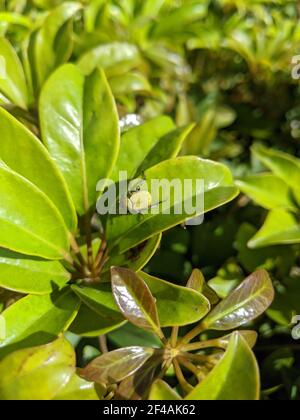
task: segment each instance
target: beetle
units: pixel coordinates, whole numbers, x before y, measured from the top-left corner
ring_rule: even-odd
[[[127,210],[130,214],[141,214],[147,210],[153,208],[161,203],[152,204],[152,196],[148,189],[146,180],[142,178],[138,178],[130,182],[127,194],[127,196],[120,200],[120,207]]]

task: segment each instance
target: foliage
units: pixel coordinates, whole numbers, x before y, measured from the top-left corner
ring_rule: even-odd
[[[299,7],[296,1],[266,0],[98,0],[84,1],[38,0],[0,1],[0,53],[5,63],[6,77],[0,77],[0,122],[1,126],[0,161],[0,399],[148,399],[152,400],[209,399],[299,399],[299,359],[290,329],[293,317],[300,313],[299,262],[300,225],[299,84],[291,75],[300,44]],[[119,171],[128,171],[131,180],[170,179],[204,179],[204,224],[184,227],[188,219],[198,215],[130,214],[98,216],[95,205],[108,191],[97,183],[106,177],[118,181]],[[126,206],[138,206],[133,197],[127,197]],[[173,196],[170,208],[184,198]],[[195,188],[189,194],[195,200]]]

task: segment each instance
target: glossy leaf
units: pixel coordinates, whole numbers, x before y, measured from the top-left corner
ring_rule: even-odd
[[[298,222],[295,216],[288,212],[283,210],[278,209],[270,212],[267,217],[263,226],[249,242],[248,245],[251,248],[257,248],[274,245],[287,244],[295,244],[300,243],[300,227]]]
[[[197,269],[194,269],[188,281],[187,286],[187,287],[197,291],[198,292],[204,295],[212,305],[218,303],[219,299],[218,295],[217,295],[213,289],[208,286],[203,275],[201,271]]]
[[[112,332],[108,336],[109,342],[112,342],[117,348],[126,347],[137,346],[144,347],[159,348],[161,347],[161,343],[159,339],[151,332],[145,331],[141,334],[141,330],[137,327],[130,323],[126,323],[126,324],[117,330]]]
[[[272,149],[268,149],[260,145],[258,145],[253,148],[253,152],[256,157],[277,176],[283,180],[292,189],[299,206],[300,202],[300,160],[288,154]]]
[[[163,337],[160,326],[155,300],[146,284],[140,277],[130,270],[122,268],[113,267],[111,270],[113,295],[119,308],[125,317],[127,319],[135,325],[148,330],[155,332],[159,337]]]
[[[246,330],[239,330],[238,332],[239,334],[244,340],[248,345],[251,349],[252,348],[254,347],[256,343],[258,338],[258,334],[256,331]],[[232,334],[230,334],[225,336],[218,339],[219,342],[225,350],[228,346],[229,345],[232,338]]]
[[[75,370],[75,354],[73,349],[67,340],[61,338],[51,343],[43,346],[16,351],[3,359],[0,363],[0,400],[50,400],[69,382]]]
[[[0,341],[0,355],[2,356],[14,350],[47,343],[55,338],[62,332],[66,330],[78,312],[79,304],[79,300],[68,287],[63,290],[50,295],[39,296],[29,295],[21,299],[5,310],[2,314],[6,322],[6,336],[4,340]],[[23,322],[16,322],[19,318]]]
[[[124,74],[119,76],[115,76],[109,79],[109,83],[113,93],[116,96],[127,95],[131,93],[140,94],[151,94],[152,89],[150,84],[148,80],[144,77],[142,73],[134,72],[130,72],[132,73]]]
[[[155,253],[160,244],[162,235],[158,234],[145,242],[134,248],[130,249],[124,253],[120,255],[112,255],[109,259],[105,265],[103,269],[103,273],[108,272],[112,266],[118,266],[131,269],[136,272],[142,269],[151,259]]]
[[[0,76],[0,91],[14,104],[22,108],[27,108],[28,102],[28,94],[24,72],[19,58],[15,50],[7,39],[0,37],[0,54],[3,61],[4,68],[1,70],[5,72],[5,77]]]
[[[22,124],[5,110],[0,108],[0,118],[2,138],[0,145],[0,158],[13,170],[18,173],[38,187],[42,191],[51,199],[62,215],[69,230],[73,232],[76,228],[77,224],[76,213],[72,202],[70,193],[68,190],[64,179],[54,163],[46,149],[36,137]]]
[[[47,261],[39,258],[29,257],[4,249],[0,249],[0,287],[21,293],[44,294],[48,294],[58,289],[60,289],[70,280],[71,276],[58,261]]]
[[[267,209],[283,208],[284,209],[295,209],[295,204],[293,201],[291,191],[287,184],[280,178],[272,174],[262,174],[258,175],[248,176],[237,181],[237,184],[241,191],[250,197],[254,202]]]
[[[238,251],[238,260],[247,272],[252,272],[258,268],[256,267],[264,268],[267,270],[273,270],[276,266],[284,276],[289,273],[291,265],[294,264],[294,260],[295,256],[292,247],[284,246],[276,246],[261,248],[249,248],[249,241],[253,238],[257,231],[257,228],[247,223],[243,223],[240,228],[236,240],[236,248]]]
[[[112,43],[104,44],[89,51],[82,56],[79,61],[78,64],[84,74],[89,74],[95,70],[98,67],[105,69],[107,75],[114,76],[122,74],[126,74],[126,72],[136,67],[140,64],[141,60],[140,54],[138,49],[135,45],[122,42],[114,42]]]
[[[156,376],[155,377],[158,366],[162,363],[162,356],[159,354],[154,354],[137,372],[129,377],[122,381],[117,390],[117,399],[124,400],[134,400],[134,401],[146,399],[150,389],[152,383]]]
[[[147,157],[164,136],[175,128],[174,124],[170,118],[163,116],[162,117],[158,117],[137,127],[135,127],[129,130],[122,135],[119,155],[112,175],[112,180],[119,181],[119,171],[127,171],[128,180],[134,178],[138,173],[138,171]]]
[[[210,304],[206,297],[198,292],[191,289],[173,284],[141,272],[139,274],[147,284],[152,293],[155,298],[160,322],[163,327],[174,326],[182,326],[194,323],[203,318],[210,311]]]
[[[88,306],[84,304],[82,304],[79,310],[78,314],[73,322],[70,326],[69,330],[73,333],[79,336],[86,337],[98,337],[102,335],[106,334],[119,328],[125,324],[126,322],[123,317],[121,321],[115,318],[117,317],[109,318],[106,315],[102,316],[98,313],[93,310]]]
[[[86,287],[72,286],[72,289],[85,304],[91,309],[103,318],[107,319],[113,324],[118,324],[123,323],[124,319],[118,308],[113,297],[111,288],[110,284],[102,284],[96,288]]]
[[[62,67],[52,75],[46,84],[41,95],[40,104],[40,116],[43,140],[64,176],[71,192],[74,203],[79,214],[83,214],[96,203],[97,197],[96,186],[99,180],[108,178],[116,160],[119,147],[119,126],[116,106],[103,71],[97,70],[85,79],[82,74],[76,66],[69,64]]]
[[[80,377],[79,372],[73,374],[69,381],[60,391],[55,397],[54,400],[73,401],[97,400],[102,399],[105,393],[105,388],[93,383],[94,382],[89,382]]]
[[[178,195],[174,194],[174,188],[171,188],[170,195],[170,199],[160,204],[165,207],[171,205],[168,214],[160,214],[161,208],[156,211],[151,211],[146,214],[140,214],[118,215],[109,217],[107,228],[107,233],[109,240],[109,249],[116,247],[116,252],[123,252],[140,243],[160,232],[171,228],[187,220],[214,209],[232,200],[238,193],[238,189],[234,186],[230,171],[223,165],[195,157],[180,157],[163,162],[145,171],[144,176],[152,195],[153,203],[160,202],[161,192],[158,185],[154,192],[151,189],[152,180],[166,180],[171,182],[175,180],[183,183],[186,180],[191,180],[192,188],[186,188],[183,194]],[[174,207],[196,199],[197,196],[204,199],[203,209],[198,209],[192,214],[187,215],[183,205],[181,214],[174,214]],[[204,180],[204,190],[198,191],[195,186],[196,179]]]
[[[0,246],[22,253],[52,259],[62,259],[64,255],[69,249],[69,242],[67,229],[62,218],[57,209],[47,196],[31,183],[15,172],[8,168],[5,164],[0,162],[0,192],[1,198],[0,221]]]
[[[181,398],[179,394],[174,390],[165,382],[159,379],[158,378],[153,384],[151,388],[149,398],[147,399],[154,401],[170,401],[181,400]]]
[[[82,374],[85,379],[99,383],[108,383],[112,384],[120,382],[129,376],[135,373],[139,368],[143,366],[148,359],[152,356],[153,350],[148,348],[138,347],[130,347],[116,350],[102,355],[94,360],[83,369]]]
[[[234,332],[227,350],[223,358],[207,377],[198,385],[194,389],[186,398],[188,400],[258,400],[260,395],[259,369],[254,355],[240,334]]]
[[[264,270],[258,270],[241,283],[233,292],[213,309],[203,323],[204,329],[223,330],[230,330],[236,328],[249,322],[261,315],[269,307],[273,300],[274,296],[274,290],[268,273]]]
[[[136,174],[140,174],[159,163],[172,158],[176,157],[179,153],[186,139],[193,127],[193,124],[176,129],[165,135],[160,139],[145,158],[138,170]]]
[[[68,51],[66,58],[62,60],[58,53],[62,49],[67,50],[70,44],[70,39],[64,45],[60,45],[59,40],[59,33],[67,22],[79,11],[81,7],[80,3],[72,2],[67,1],[52,10],[45,19],[42,26],[35,35],[33,45],[33,54],[34,81],[37,85],[38,89],[41,87],[54,69],[68,59],[72,51]]]

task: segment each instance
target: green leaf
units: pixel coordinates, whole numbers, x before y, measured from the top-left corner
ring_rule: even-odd
[[[54,69],[67,60],[71,52],[71,50],[64,59],[60,60],[59,51],[64,48],[66,51],[71,40],[69,38],[67,43],[60,45],[60,32],[64,26],[81,8],[80,3],[72,2],[67,1],[50,11],[43,24],[34,37],[32,50],[33,52],[32,62],[35,76],[34,81],[37,85],[38,91]]]
[[[216,137],[218,132],[217,121],[217,113],[216,109],[208,109],[202,116],[201,121],[194,128],[188,137],[186,144],[186,152],[190,154],[205,156],[209,155],[209,149],[213,141]]]
[[[150,211],[146,214],[117,215],[109,217],[107,227],[107,235],[110,249],[116,248],[115,251],[121,253],[135,246],[158,233],[171,228],[192,218],[214,209],[232,200],[238,194],[238,190],[233,184],[233,180],[230,172],[228,168],[221,164],[195,157],[180,157],[163,162],[145,171],[144,178],[148,185],[148,190],[151,192],[153,204],[161,202],[162,207],[170,206],[169,214],[162,214],[160,208],[156,211]],[[170,188],[170,196],[168,200],[161,196],[161,190],[158,185],[151,191],[152,180],[163,180],[171,182],[175,180],[183,185],[185,180],[191,180],[192,188],[185,188],[184,193],[176,194],[174,188]],[[194,214],[187,214],[184,210],[184,204],[180,214],[173,214],[177,206],[191,201],[195,202],[196,197],[204,201],[204,208],[195,210]],[[196,180],[204,180],[204,189],[198,190],[195,186]]]
[[[150,393],[148,400],[153,401],[170,401],[181,400],[181,398],[177,392],[170,387],[167,383],[160,379],[157,379],[153,384],[151,388]]]
[[[75,370],[75,354],[73,349],[67,340],[61,338],[51,343],[43,346],[31,348],[14,352],[3,359],[0,363],[0,400],[50,400],[69,382]]]
[[[267,271],[276,270],[278,274],[284,276],[290,273],[290,269],[295,263],[295,255],[292,247],[286,246],[285,245],[251,249],[249,246],[249,242],[258,230],[253,226],[247,223],[243,223],[240,228],[236,237],[235,247],[238,251],[238,260],[246,272],[252,272],[259,268],[265,268]]]
[[[109,79],[109,83],[111,88],[114,95],[117,96],[132,94],[151,94],[152,89],[150,84],[146,77],[141,73],[135,72],[124,74],[119,76],[115,76]]]
[[[0,160],[0,194],[1,198],[0,219],[0,246],[25,254],[37,256],[50,259],[62,259],[64,255],[69,249],[69,242],[67,229],[61,216],[57,209],[47,196],[36,187],[24,178],[10,169]]]
[[[91,309],[104,319],[108,319],[112,325],[118,325],[124,322],[124,319],[118,308],[117,304],[116,304],[112,294],[111,285],[109,284],[101,284],[97,288],[87,287],[72,286],[72,289],[85,304]]]
[[[179,326],[183,326],[194,323],[203,318],[210,311],[210,304],[206,297],[196,291],[185,287],[179,286],[173,284],[141,272],[139,274],[146,283],[155,298],[160,322],[163,327]]]
[[[170,118],[163,116],[156,118],[141,125],[133,128],[125,132],[122,136],[120,150],[118,158],[111,178],[115,181],[119,181],[119,171],[127,171],[128,180],[129,179],[135,178],[138,174],[139,169],[147,157],[164,136],[175,128],[174,124]]]
[[[69,381],[60,391],[55,397],[54,400],[61,400],[68,401],[72,400],[73,401],[97,400],[102,399],[105,393],[105,388],[93,383],[94,382],[89,382],[80,377],[77,373],[74,373]]]
[[[142,12],[144,16],[147,16],[156,17],[159,13],[165,2],[167,1],[163,0],[144,0],[143,3],[143,8]]]
[[[291,278],[285,279],[284,283],[280,287],[275,296],[274,302],[268,310],[267,313],[268,317],[278,324],[287,327],[289,327],[293,318],[296,314],[300,314],[300,284],[299,277],[295,278]]]
[[[283,180],[292,189],[299,206],[300,204],[300,160],[288,154],[272,149],[268,149],[260,145],[255,145],[252,150],[255,156],[268,168],[277,176]]]
[[[253,249],[272,245],[289,244],[295,244],[300,243],[300,226],[295,216],[288,212],[283,210],[278,209],[270,212],[267,217],[263,226],[249,242],[248,246]]]
[[[205,16],[207,12],[207,4],[198,1],[188,4],[184,4],[180,7],[176,8],[167,14],[164,19],[160,19],[153,29],[152,35],[157,38],[165,36],[174,37],[174,35],[187,27],[194,22],[197,21]]]
[[[4,249],[0,249],[0,287],[14,291],[27,294],[48,294],[58,289],[60,289],[70,280],[71,276],[58,261],[47,261],[39,258],[29,257]]]
[[[270,173],[248,176],[241,179],[236,182],[241,191],[247,195],[259,205],[269,210],[277,208],[290,209],[295,209],[295,204],[293,201],[291,191],[287,184],[280,178]]]
[[[12,12],[1,12],[0,15],[0,22],[4,22],[9,24],[12,25],[18,25],[28,29],[31,27],[31,19],[28,17],[18,13]]]
[[[135,346],[158,348],[162,347],[159,339],[151,332],[145,331],[141,334],[141,330],[137,327],[130,323],[126,323],[126,324],[117,330],[112,332],[108,334],[109,341],[113,343],[117,348]]]
[[[81,70],[86,74],[90,74],[98,67],[103,68],[108,76],[112,77],[113,76],[126,74],[130,70],[140,65],[141,61],[141,57],[138,49],[135,45],[124,42],[114,42],[99,46],[89,51],[82,56],[79,61],[78,64]]]
[[[274,291],[272,283],[268,274],[265,270],[258,270],[241,283],[232,293],[215,307],[204,321],[203,326],[205,329],[220,330],[230,330],[246,324],[259,316],[269,307],[273,300],[274,296]]]
[[[190,288],[204,295],[212,305],[218,303],[219,299],[218,295],[216,293],[213,289],[208,286],[202,273],[199,269],[194,269],[189,279],[187,284],[187,288]]]
[[[240,336],[242,336],[244,340],[248,345],[251,349],[254,347],[256,343],[258,338],[258,334],[256,331],[246,330],[239,330],[238,332]],[[221,346],[226,350],[230,342],[233,334],[229,334],[225,336],[218,339],[217,340]]]
[[[140,277],[130,270],[122,268],[113,267],[111,270],[113,295],[119,308],[125,317],[128,320],[135,325],[154,332],[161,338],[163,335],[160,326],[155,300],[146,284]]]
[[[28,94],[24,72],[20,61],[13,46],[4,38],[0,37],[0,55],[2,60],[5,60],[0,62],[1,68],[1,73],[4,72],[4,74],[0,76],[0,91],[14,104],[22,108],[26,109],[28,104]],[[1,67],[4,65],[4,68]]]
[[[69,329],[73,333],[79,336],[86,337],[98,337],[102,335],[106,334],[119,328],[125,324],[126,322],[122,316],[122,321],[120,321],[115,318],[110,319],[106,316],[102,316],[100,315],[89,307],[84,304],[80,308],[78,314]],[[94,302],[93,308],[95,304]]]
[[[130,249],[124,253],[119,255],[120,254],[112,255],[108,260],[103,269],[103,273],[108,272],[112,266],[118,266],[131,269],[136,272],[141,270],[150,261],[160,244],[162,235],[158,234],[145,242],[134,248]]]
[[[129,347],[116,350],[102,355],[94,360],[83,369],[82,376],[88,380],[100,383],[108,383],[112,384],[120,382],[136,372],[140,368],[144,365],[147,360],[153,355],[154,350],[150,348],[136,347]]]
[[[258,400],[260,395],[259,369],[253,353],[241,335],[237,332],[232,335],[230,343],[226,352],[222,359],[219,363],[205,379],[198,385],[194,389],[186,398],[188,400]]]
[[[119,146],[119,126],[117,109],[103,71],[97,70],[85,79],[82,74],[76,66],[69,64],[60,68],[49,78],[42,92],[40,102],[40,117],[43,140],[64,176],[70,189],[75,206],[79,214],[83,214],[96,203],[97,197],[96,185],[98,181],[109,177],[117,157]]]
[[[0,341],[0,354],[2,357],[12,351],[23,348],[47,343],[54,338],[67,329],[78,312],[79,304],[79,300],[68,287],[60,291],[49,295],[39,296],[29,295],[16,302],[2,313],[6,323],[6,336],[4,340]],[[22,319],[22,323],[17,321]]]
[[[0,118],[2,138],[0,145],[0,157],[10,168],[24,177],[34,184],[50,198],[63,216],[67,226],[71,232],[75,231],[77,226],[77,219],[75,210],[68,190],[64,179],[54,163],[46,149],[36,137],[23,125],[2,108],[0,108]]]
[[[228,335],[214,339],[209,340],[207,341],[203,341],[198,343],[194,343],[196,348],[200,350],[201,349],[205,349],[214,348],[219,349],[221,348],[225,350],[227,349],[230,343],[232,337],[232,333],[228,334]],[[258,334],[256,331],[246,330],[239,330],[238,332],[243,338],[250,348],[254,347],[256,343],[258,338]],[[190,345],[193,346],[193,344]]]
[[[4,340],[6,336],[6,323],[4,318],[0,315],[0,340]],[[2,311],[2,304],[0,304],[0,314]]]
[[[143,161],[137,172],[137,176],[148,169],[168,159],[175,158],[179,153],[182,147],[182,146],[193,127],[193,124],[173,130],[162,137],[158,141],[152,148],[148,154]]]

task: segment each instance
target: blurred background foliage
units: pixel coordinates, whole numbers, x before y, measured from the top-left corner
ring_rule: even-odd
[[[294,156],[300,156],[300,81],[291,75],[298,70],[292,58],[300,54],[300,4],[296,0],[91,0],[81,2],[81,8],[71,18],[63,19],[56,29],[54,43],[58,59],[54,67],[66,61],[76,62],[87,74],[98,66],[104,67],[117,100],[123,129],[162,114],[172,115],[178,126],[197,122],[185,145],[184,153],[197,155],[226,163],[237,178],[262,171],[262,165],[251,153],[251,146],[256,143],[287,152]],[[249,274],[259,267],[265,268],[271,273],[277,293],[273,307],[253,326],[261,335],[255,351],[261,366],[264,399],[300,399],[300,343],[291,339],[291,323],[293,316],[300,313],[300,284],[299,245],[277,245],[251,250],[247,244],[261,226],[266,216],[266,211],[242,194],[236,201],[208,215],[203,225],[195,227],[177,227],[165,235],[159,250],[147,267],[147,272],[183,285],[194,267],[201,269],[219,296],[224,297]],[[17,50],[26,69],[26,57],[30,57],[30,46],[36,34],[58,7],[72,3],[56,0],[1,0],[0,34],[8,38]],[[133,327],[126,327],[109,335],[111,345],[123,346],[153,342],[153,337],[137,335]],[[95,357],[97,344],[92,340],[81,340],[76,349],[83,363]],[[30,105],[21,117],[29,122],[35,115],[40,86],[32,87]],[[73,336],[74,345],[79,341]],[[34,75],[30,77],[34,85]]]

